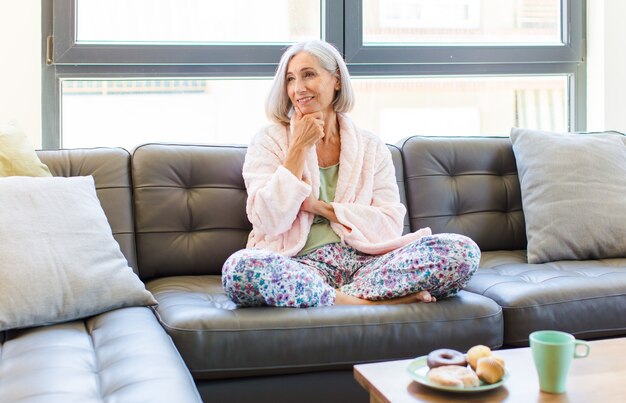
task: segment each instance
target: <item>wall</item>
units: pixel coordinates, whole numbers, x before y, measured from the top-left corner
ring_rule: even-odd
[[[28,136],[33,146],[37,148],[41,147],[41,8],[41,0],[0,0],[0,14],[2,18],[0,25],[0,123],[5,123],[11,120],[17,120]]]
[[[587,129],[591,131],[616,130],[626,133],[626,104],[623,99],[626,94],[626,74],[623,69],[626,64],[626,53],[623,46],[626,41],[626,32],[623,27],[626,16],[626,2],[622,0],[587,0],[587,48],[588,66],[587,90],[588,94],[587,107]]]

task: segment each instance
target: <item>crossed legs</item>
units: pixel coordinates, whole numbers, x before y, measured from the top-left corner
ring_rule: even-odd
[[[455,295],[466,285],[478,266],[480,258],[480,251],[474,242],[464,236],[453,234],[441,234],[422,238],[397,250],[378,256],[363,255],[351,248],[333,244],[322,247],[314,256],[294,259],[261,249],[245,249],[235,253],[224,264],[222,278],[224,288],[228,296],[240,306],[251,306],[268,305],[290,307],[303,307],[339,305],[405,304],[419,302],[432,302]]]

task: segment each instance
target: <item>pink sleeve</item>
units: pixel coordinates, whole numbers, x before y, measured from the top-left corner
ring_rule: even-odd
[[[383,144],[379,147],[377,157],[378,161],[373,180],[373,191],[370,205],[347,203],[331,203],[338,220],[346,230],[342,230],[344,242],[363,252],[375,254],[384,253],[406,244],[425,235],[430,235],[430,229],[424,229],[412,234],[402,235],[406,208],[400,201],[393,163],[387,146]]]
[[[278,235],[290,230],[300,210],[301,204],[311,192],[311,186],[300,180],[288,170],[282,166],[282,161],[285,151],[265,132],[261,132],[256,136],[247,153],[243,168],[243,175],[248,195],[246,209],[248,218],[255,228],[271,236]]]

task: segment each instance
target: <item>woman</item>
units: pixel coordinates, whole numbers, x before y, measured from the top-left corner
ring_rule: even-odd
[[[392,304],[434,301],[454,295],[466,285],[479,263],[480,251],[473,241],[461,235],[449,234],[432,235],[429,227],[401,237],[405,208],[400,201],[393,163],[387,146],[377,137],[356,127],[345,113],[351,110],[354,96],[347,67],[337,49],[322,41],[315,40],[292,45],[281,58],[266,105],[266,113],[276,123],[258,132],[249,147],[243,169],[243,175],[248,194],[247,215],[253,226],[246,249],[236,252],[224,263],[222,279],[226,294],[240,306],[270,305],[274,306],[305,307],[350,304]]]

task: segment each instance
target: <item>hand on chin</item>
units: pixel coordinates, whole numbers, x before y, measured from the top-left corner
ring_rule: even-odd
[[[299,106],[300,113],[303,115],[306,115],[318,112],[322,112],[322,111],[319,104],[312,102],[303,106]]]

